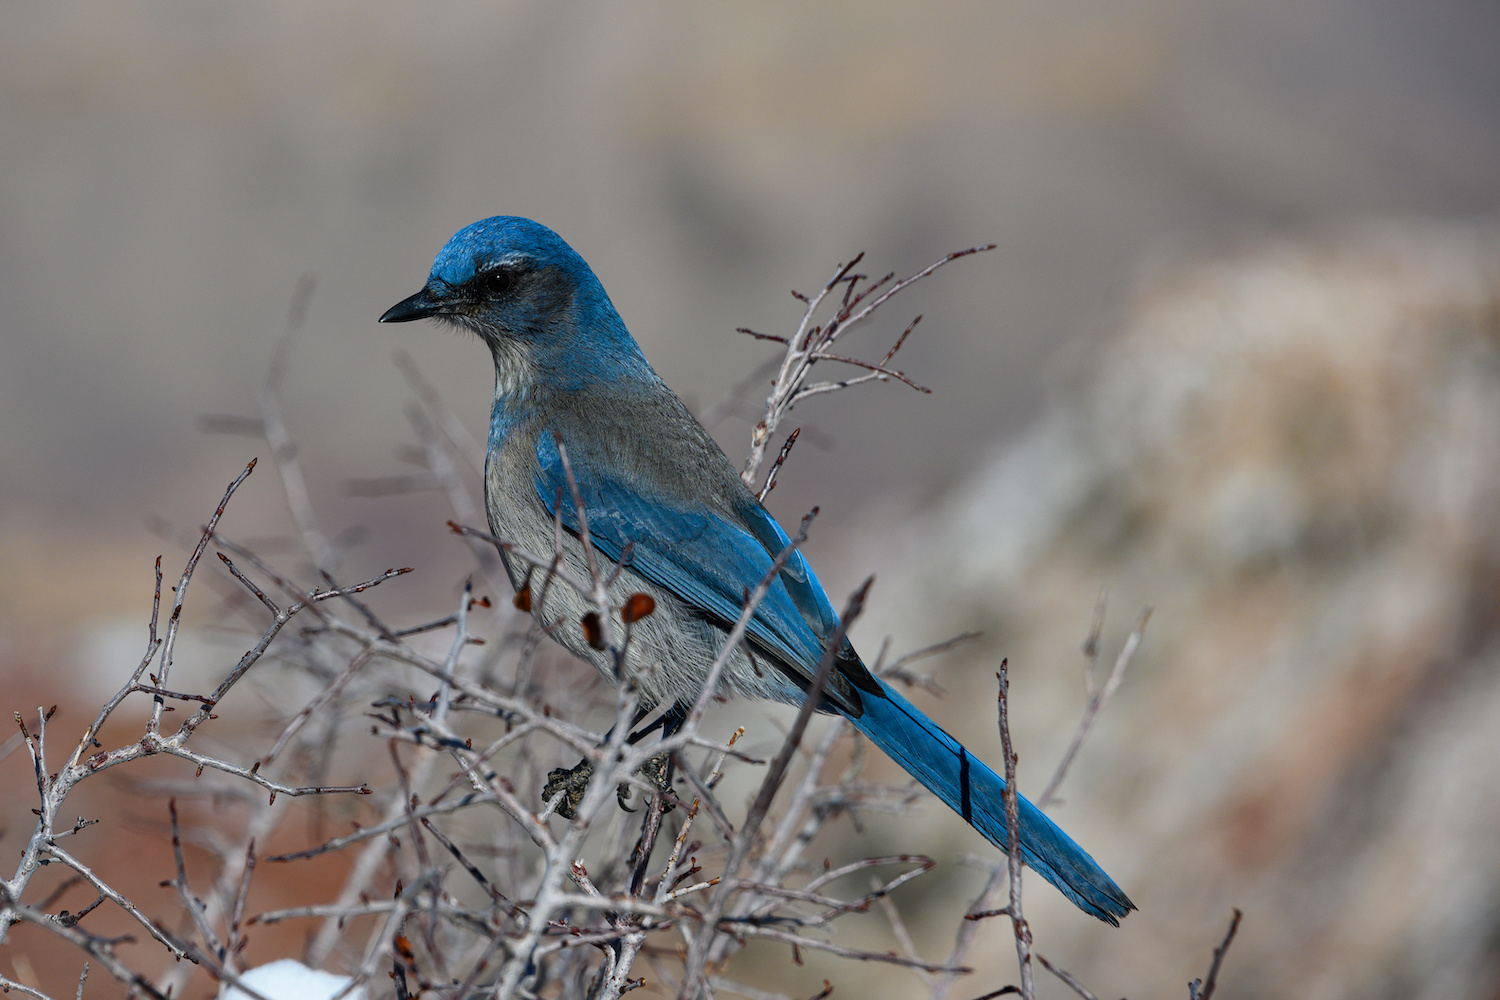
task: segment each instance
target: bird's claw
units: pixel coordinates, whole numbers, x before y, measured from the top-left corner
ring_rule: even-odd
[[[663,812],[671,811],[674,806],[671,795],[672,785],[672,777],[670,763],[670,753],[663,753],[648,759],[636,771],[657,789],[666,804]],[[621,784],[617,789],[617,799],[622,809],[628,812],[634,812],[627,804],[632,795],[631,785]]]
[[[554,769],[548,773],[548,779],[542,790],[543,801],[549,801],[560,792],[564,794],[555,811],[566,819],[574,819],[595,768],[590,761],[584,760],[571,769]],[[673,808],[670,800],[671,782],[670,753],[663,753],[648,759],[637,772],[654,785],[668,802],[665,812]],[[617,800],[621,808],[628,812],[635,811],[627,804],[633,795],[630,784],[622,783],[617,787]]]

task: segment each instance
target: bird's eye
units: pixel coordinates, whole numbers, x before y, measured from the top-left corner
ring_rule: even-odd
[[[481,273],[476,276],[475,283],[476,287],[481,294],[488,298],[498,297],[505,294],[511,287],[514,281],[514,273],[501,267]]]

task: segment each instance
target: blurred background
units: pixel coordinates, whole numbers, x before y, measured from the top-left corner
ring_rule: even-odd
[[[811,401],[792,416],[805,431],[769,504],[785,523],[821,506],[809,552],[836,596],[877,571],[876,606],[855,631],[863,649],[916,647],[974,628],[983,640],[930,666],[949,697],[923,706],[994,760],[993,664],[1011,657],[1023,789],[1039,789],[1082,710],[1081,643],[1102,589],[1110,593],[1106,659],[1147,604],[1157,611],[1122,692],[1085,748],[1056,813],[1142,906],[1118,932],[1086,925],[1043,887],[1031,893],[1039,949],[1104,995],[1174,995],[1204,969],[1234,905],[1247,916],[1222,978],[1237,997],[1500,997],[1500,236],[1500,11],[1468,0],[950,4],[196,4],[128,0],[104,4],[11,3],[0,14],[0,673],[9,710],[112,689],[140,657],[154,556],[201,521],[260,441],[203,432],[204,414],[252,415],[299,279],[316,279],[280,395],[315,505],[350,580],[403,564],[420,571],[372,600],[409,621],[450,608],[465,558],[437,494],[361,497],[350,482],[407,473],[409,388],[392,358],[404,350],[476,435],[485,427],[492,372],[478,344],[425,327],[376,325],[382,310],[420,287],[435,252],[456,229],[488,214],[527,214],[557,229],[593,266],[657,370],[701,414],[772,353],[734,328],[788,333],[801,313],[788,290],[812,291],[859,250],[870,272],[912,271],[951,250],[994,241],[998,250],[946,268],[846,346],[878,357],[913,314],[926,317],[897,360],[932,396],[885,384]],[[786,955],[765,950],[766,974],[790,995],[812,995],[826,975],[858,995],[918,996],[919,981],[820,964],[780,971]],[[932,806],[869,839],[952,859],[983,844]],[[953,865],[903,904],[943,912],[917,943],[938,952],[982,876]],[[226,526],[241,538],[285,535],[288,521],[279,482],[252,476]],[[714,431],[738,462],[763,393],[758,382]],[[991,927],[980,963],[984,993],[1014,976],[1007,931]],[[27,802],[7,792],[5,843],[19,836]],[[24,788],[28,769],[12,754],[4,788]]]

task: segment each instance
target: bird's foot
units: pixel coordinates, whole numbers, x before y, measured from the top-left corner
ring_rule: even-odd
[[[648,759],[636,771],[658,790],[666,804],[663,813],[674,808],[671,795],[672,785],[671,753],[663,753]],[[623,810],[634,811],[627,804],[631,798],[633,790],[629,784],[621,784],[617,789],[617,800]]]
[[[563,795],[556,809],[557,813],[567,819],[573,819],[581,803],[594,770],[592,762],[583,760],[572,769],[555,769],[550,772],[542,791],[543,801],[549,801],[561,791]],[[671,790],[670,753],[663,753],[647,760],[637,771],[667,797]],[[622,783],[617,787],[617,800],[623,810],[633,811],[628,804],[632,796],[631,785]],[[667,810],[673,808],[669,802]]]
[[[594,769],[592,763],[586,759],[571,769],[555,769],[549,772],[547,781],[542,791],[542,797],[545,802],[550,802],[560,791],[564,794],[557,806],[556,812],[568,820],[574,818],[577,809],[581,803]]]

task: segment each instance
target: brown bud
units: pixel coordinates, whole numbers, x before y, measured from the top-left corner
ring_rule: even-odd
[[[650,595],[638,592],[628,596],[621,610],[622,620],[626,623],[633,623],[649,616],[655,611],[656,603]]]
[[[597,612],[590,611],[579,619],[586,639],[592,648],[602,651],[605,647],[603,640],[603,634],[600,617]]]

